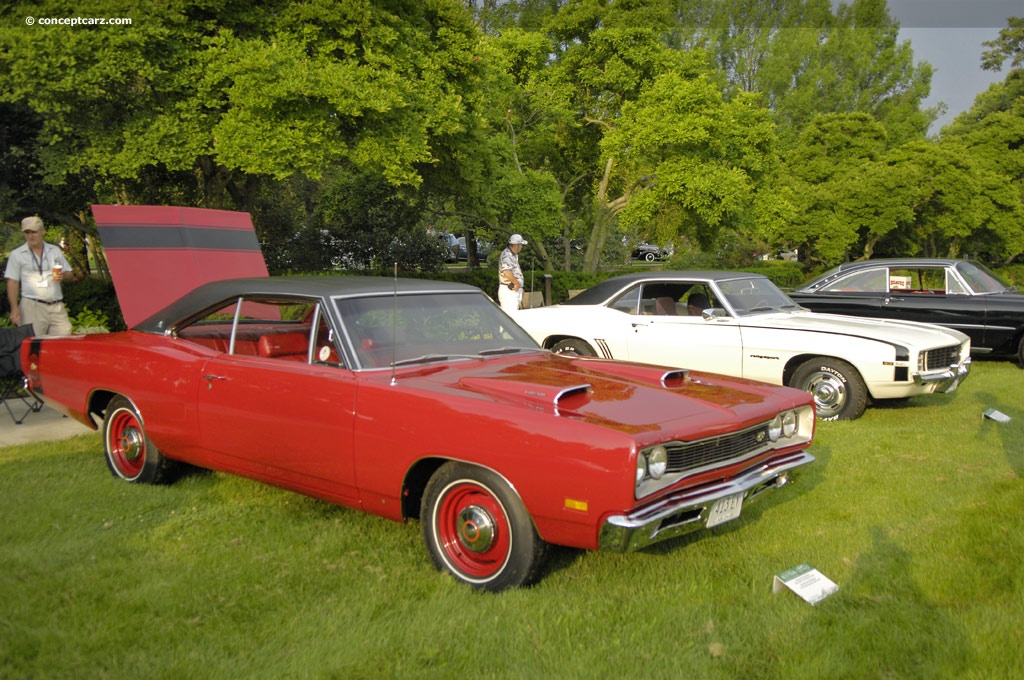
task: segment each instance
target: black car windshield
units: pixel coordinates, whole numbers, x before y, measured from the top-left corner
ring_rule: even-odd
[[[977,294],[1010,292],[1015,289],[1003,281],[986,267],[978,263],[962,261],[957,263],[956,269],[973,291]]]
[[[771,281],[765,278],[744,278],[721,281],[717,283],[722,295],[737,316],[745,316],[785,311],[792,311],[802,309],[795,303]]]
[[[435,362],[482,356],[494,356],[510,352],[513,347],[532,351],[541,350],[535,341],[482,293],[426,293],[420,294],[385,295],[336,299],[336,305],[348,340],[363,369],[390,367],[393,363],[407,365],[421,362]]]

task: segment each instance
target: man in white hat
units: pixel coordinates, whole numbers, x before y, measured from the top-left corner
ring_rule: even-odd
[[[11,309],[10,318],[15,326],[32,323],[35,335],[69,335],[73,330],[64,304],[61,283],[70,279],[72,270],[59,247],[44,240],[45,228],[43,221],[37,215],[22,219],[21,226],[26,243],[13,250],[6,265],[7,294]]]
[[[508,246],[501,252],[499,260],[499,286],[498,293],[499,303],[503,310],[510,313],[519,309],[521,305],[523,294],[524,277],[518,259],[518,254],[527,243],[520,234],[512,234],[508,242]]]

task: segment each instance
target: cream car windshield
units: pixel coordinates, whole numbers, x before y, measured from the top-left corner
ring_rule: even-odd
[[[802,309],[768,279],[756,278],[736,279],[718,282],[718,287],[733,312],[738,316],[746,316],[787,311],[794,311]]]

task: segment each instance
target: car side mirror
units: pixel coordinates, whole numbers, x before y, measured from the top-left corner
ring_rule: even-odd
[[[728,317],[728,312],[723,308],[707,308],[702,311],[702,318],[706,321],[710,321],[715,319],[726,318]]]

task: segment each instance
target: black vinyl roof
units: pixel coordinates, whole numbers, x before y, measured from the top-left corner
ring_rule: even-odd
[[[223,302],[229,302],[243,295],[280,296],[301,296],[318,298],[376,296],[393,294],[397,291],[399,295],[430,293],[434,292],[480,294],[480,289],[469,285],[449,282],[404,278],[357,276],[295,276],[291,277],[262,277],[230,279],[203,284],[135,326],[134,330],[145,332],[162,333],[177,322]]]
[[[636,283],[649,282],[698,281],[720,281],[751,278],[767,278],[760,274],[738,271],[710,270],[688,270],[684,271],[656,271],[630,274],[609,278],[587,289],[563,304],[591,305],[603,303],[620,291]]]
[[[939,267],[954,266],[966,260],[951,258],[879,258],[843,263],[831,269],[800,286],[797,290],[801,292],[810,291],[835,278],[840,275],[861,270],[882,267],[906,269],[911,269],[917,267]]]

